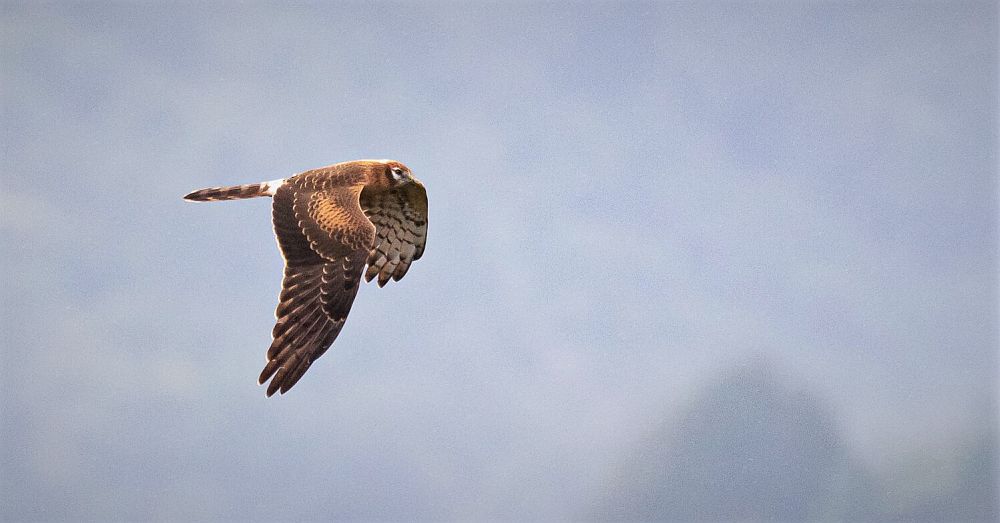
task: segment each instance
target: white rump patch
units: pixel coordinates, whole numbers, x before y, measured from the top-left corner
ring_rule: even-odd
[[[268,195],[274,196],[279,187],[284,184],[286,179],[278,179],[263,183],[263,192]]]

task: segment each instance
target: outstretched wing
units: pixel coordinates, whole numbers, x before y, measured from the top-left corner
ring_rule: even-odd
[[[425,187],[415,179],[410,182],[391,190],[382,190],[367,188],[361,192],[360,199],[361,208],[376,228],[376,239],[367,260],[368,269],[365,275],[366,281],[371,281],[377,274],[379,287],[383,286],[391,279],[397,281],[405,275],[412,262],[422,256],[426,242],[427,224],[427,197]]]
[[[364,265],[374,240],[375,231],[359,208],[357,190],[350,187],[316,190],[303,183],[289,181],[275,192],[273,207],[273,224],[279,247],[285,260],[284,278],[275,315],[277,320],[272,332],[273,341],[267,353],[268,361],[259,378],[261,384],[270,379],[267,396],[288,391],[302,376],[314,361],[330,347],[343,326],[357,292]]]

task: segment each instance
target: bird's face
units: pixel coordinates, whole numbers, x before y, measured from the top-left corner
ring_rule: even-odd
[[[389,160],[384,161],[385,171],[384,173],[386,181],[389,187],[395,187],[410,182],[412,179],[412,174],[409,168],[400,162]]]

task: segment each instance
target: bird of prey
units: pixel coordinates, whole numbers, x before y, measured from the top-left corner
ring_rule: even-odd
[[[368,283],[376,276],[380,288],[391,279],[397,281],[405,275],[412,262],[421,257],[425,247],[427,224],[427,200],[425,188],[402,163],[391,160],[358,160],[310,170],[280,180],[235,186],[200,189],[183,196],[188,201],[217,201],[269,196],[273,198],[272,217],[274,231],[285,265],[271,345],[267,352],[267,362],[259,378],[260,385],[270,379],[267,396],[288,391],[302,376],[314,361],[328,349],[341,331],[358,290],[362,273]]]

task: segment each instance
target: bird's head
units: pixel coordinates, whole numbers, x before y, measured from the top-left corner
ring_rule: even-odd
[[[412,181],[413,179],[410,169],[405,165],[400,162],[393,160],[381,160],[380,162],[383,166],[384,170],[383,174],[387,187],[396,187]]]

